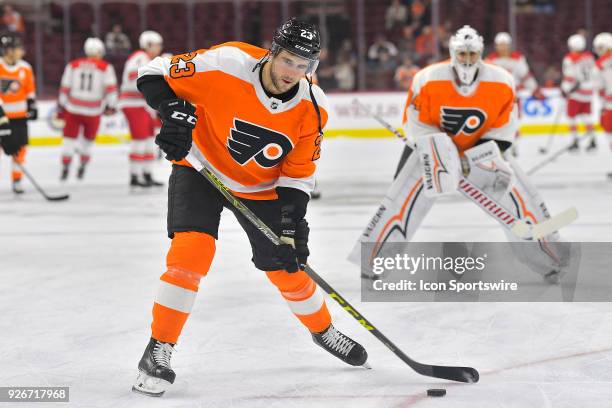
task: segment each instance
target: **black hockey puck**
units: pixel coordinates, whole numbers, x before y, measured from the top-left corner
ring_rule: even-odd
[[[428,389],[427,391],[427,395],[433,397],[442,397],[446,395],[446,390],[444,389]]]

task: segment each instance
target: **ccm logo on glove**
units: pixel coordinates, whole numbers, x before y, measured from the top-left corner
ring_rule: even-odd
[[[197,120],[196,116],[189,115],[183,112],[178,111],[175,111],[171,114],[170,118],[179,120],[180,121],[184,121],[194,126],[195,127]]]

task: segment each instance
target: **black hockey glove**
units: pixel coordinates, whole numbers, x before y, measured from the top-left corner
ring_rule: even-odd
[[[38,116],[38,111],[36,101],[33,99],[28,99],[27,102],[27,119],[30,120],[36,120]]]
[[[162,126],[159,133],[156,137],[155,142],[166,155],[166,159],[171,160],[181,160],[188,154],[192,144],[192,131],[195,127],[198,118],[195,114],[196,108],[186,101],[179,99],[164,101],[159,106],[158,110],[162,119]]]
[[[309,226],[305,219],[301,219],[297,222],[291,218],[287,211],[281,210],[281,227],[280,238],[284,243],[276,247],[276,261],[278,266],[290,273],[294,273],[303,268],[303,265],[306,264],[308,256],[310,255],[308,247]]]

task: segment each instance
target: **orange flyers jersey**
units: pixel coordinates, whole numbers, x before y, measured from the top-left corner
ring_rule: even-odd
[[[403,121],[406,135],[413,140],[430,133],[445,132],[450,136],[460,152],[473,147],[480,138],[486,139],[512,141],[516,128],[515,92],[513,78],[505,69],[489,64],[483,63],[477,75],[476,81],[469,86],[459,86],[455,79],[455,75],[449,61],[427,66],[417,73],[412,83],[404,110]]]
[[[8,64],[0,57],[0,91],[4,109],[8,118],[27,118],[27,99],[35,99],[35,85],[33,72],[30,64],[22,60],[13,65]]]
[[[187,100],[196,106],[197,124],[193,134],[194,144],[193,153],[233,191],[240,196],[253,199],[276,199],[275,187],[289,187],[299,189],[309,194],[314,187],[315,161],[319,158],[321,139],[318,130],[318,118],[310,95],[308,82],[305,78],[300,80],[298,93],[290,100],[285,102],[267,96],[260,82],[258,61],[266,55],[267,50],[239,42],[229,42],[208,49],[167,58],[157,58],[139,70],[139,77],[146,75],[162,75],[178,97]],[[322,90],[314,84],[312,90],[320,110],[322,128],[326,124],[328,113],[327,100]],[[178,164],[188,165],[185,160]]]

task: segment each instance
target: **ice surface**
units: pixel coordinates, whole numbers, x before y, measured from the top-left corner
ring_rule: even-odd
[[[86,180],[59,185],[60,148],[31,148],[26,166],[49,192],[71,192],[69,202],[47,203],[28,183],[26,195],[14,199],[8,181],[9,167],[5,156],[0,165],[0,386],[70,386],[70,407],[466,407],[612,407],[612,305],[605,303],[360,303],[358,268],[345,259],[389,184],[402,147],[396,139],[326,139],[318,176],[323,198],[310,204],[308,217],[312,228],[310,264],[402,350],[418,361],[436,364],[473,366],[481,371],[479,384],[453,384],[417,375],[329,299],[328,303],[337,327],[364,344],[370,355],[371,370],[348,367],[316,347],[265,276],[251,265],[249,242],[230,212],[224,212],[216,257],[210,273],[201,283],[198,299],[172,360],[178,380],[160,401],[130,392],[139,358],[148,341],[151,307],[169,243],[165,233],[165,189],[130,194],[127,184],[127,146],[96,146]],[[577,241],[612,241],[612,184],[604,175],[612,169],[612,157],[602,137],[599,154],[565,155],[532,177],[554,214],[574,204],[580,213],[578,220],[562,232],[567,239]],[[503,230],[471,204],[458,197],[437,202],[414,239],[426,241],[504,241]],[[543,158],[535,152],[545,138],[529,137],[521,141],[519,162],[527,169]],[[445,398],[426,397],[427,388],[448,388]],[[159,162],[155,174],[161,179],[170,171],[165,162]],[[556,147],[566,143],[568,138],[559,138]]]

